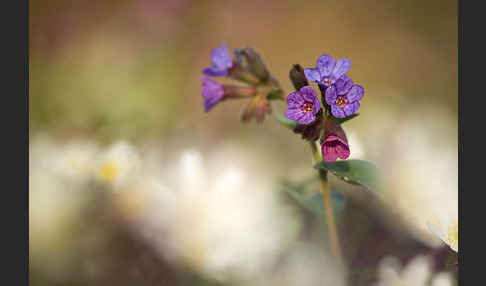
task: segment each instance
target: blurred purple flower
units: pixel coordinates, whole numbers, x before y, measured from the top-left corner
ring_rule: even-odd
[[[319,100],[316,93],[312,87],[308,86],[304,86],[299,91],[291,93],[287,96],[287,100],[288,108],[285,112],[285,116],[289,119],[294,120],[298,120],[298,123],[306,125],[312,122],[316,119],[316,115],[321,108]]]
[[[324,87],[328,87],[335,83],[340,77],[347,73],[350,68],[351,64],[350,59],[342,59],[335,61],[330,55],[324,54],[318,58],[316,64],[316,68],[307,68],[303,71],[308,80],[316,82]]]
[[[210,110],[218,103],[224,98],[224,89],[222,85],[207,77],[202,77],[201,81],[203,85],[201,90],[201,94],[204,99],[204,108],[207,113]]]
[[[331,107],[331,114],[337,118],[343,118],[349,116],[353,114],[359,109],[360,105],[359,101],[364,95],[364,88],[361,86],[353,83],[352,79],[344,75],[339,79],[325,91],[325,97],[326,101]]]
[[[211,53],[211,57],[212,65],[209,67],[203,70],[203,73],[208,76],[226,76],[229,74],[229,70],[235,65],[224,41],[221,46],[214,49]]]

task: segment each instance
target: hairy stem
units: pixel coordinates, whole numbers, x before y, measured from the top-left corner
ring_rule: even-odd
[[[323,206],[325,210],[326,216],[326,221],[328,228],[328,232],[329,238],[331,245],[331,250],[334,257],[340,265],[343,263],[340,246],[337,233],[334,216],[333,208],[331,200],[329,185],[327,179],[327,171],[323,170],[319,170],[319,175],[321,183],[321,189],[323,201]],[[315,163],[322,161],[322,156],[320,151],[315,142],[310,142],[311,149],[314,157]]]

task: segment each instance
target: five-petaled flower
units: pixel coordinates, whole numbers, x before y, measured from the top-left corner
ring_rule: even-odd
[[[201,90],[201,95],[203,96],[204,100],[204,108],[207,113],[210,109],[211,109],[224,98],[224,89],[222,85],[207,77],[204,77],[201,79],[203,86]]]
[[[288,108],[285,112],[285,116],[289,119],[294,120],[298,120],[298,124],[304,124],[304,125],[312,123],[316,119],[316,115],[319,111],[321,109],[320,102],[315,91],[312,87],[308,86],[304,86],[298,91],[292,93],[287,96],[287,100]]]
[[[316,82],[321,86],[328,87],[332,85],[350,69],[351,63],[349,59],[342,59],[335,61],[330,55],[324,54],[318,58],[316,64],[316,68],[307,68],[303,71],[308,80]]]
[[[211,53],[211,57],[212,65],[209,67],[203,70],[203,73],[208,76],[226,76],[229,74],[229,70],[235,65],[227,48],[225,42],[222,42],[222,46],[215,48]]]
[[[343,118],[349,116],[353,114],[359,109],[360,105],[359,101],[363,97],[364,93],[364,88],[361,86],[353,83],[351,79],[345,75],[339,79],[325,91],[325,97],[326,101],[331,107],[331,114],[337,118]]]
[[[350,150],[347,139],[345,133],[340,124],[331,119],[327,119],[325,124],[323,137],[321,139],[321,149],[325,162],[333,162],[337,160],[337,158],[346,159],[350,156]]]

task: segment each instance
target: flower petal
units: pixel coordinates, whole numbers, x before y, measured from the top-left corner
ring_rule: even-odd
[[[318,58],[316,65],[317,70],[319,71],[321,78],[331,75],[335,67],[335,61],[330,55],[324,54]]]
[[[336,117],[337,118],[342,118],[346,117],[345,113],[343,109],[335,105],[331,105],[331,111],[332,115]]]
[[[332,85],[326,89],[325,94],[325,98],[328,105],[334,105],[336,101],[337,97],[336,87],[333,85]]]
[[[224,99],[224,91],[223,86],[211,79],[206,77],[202,77],[201,81],[203,85],[201,90],[201,94],[204,99],[204,108],[207,113],[210,110],[219,102]]]
[[[214,65],[218,67],[218,68],[225,69],[232,67],[233,63],[233,62],[229,53],[226,45],[225,42],[222,42],[222,46],[220,47],[215,48],[211,53],[211,59]]]
[[[362,86],[358,85],[353,85],[349,91],[347,95],[348,102],[355,102],[361,100],[364,95],[364,89]]]
[[[300,108],[290,108],[285,111],[285,115],[288,119],[293,120],[298,120],[302,118],[305,114]]]
[[[315,98],[317,98],[317,94],[314,89],[310,86],[304,86],[299,91],[303,99],[305,99],[305,101],[312,103],[314,102]]]
[[[334,84],[336,87],[338,96],[339,95],[343,95],[349,92],[349,90],[353,87],[353,83],[352,79],[345,75],[342,76],[342,77],[337,80]]]
[[[315,120],[316,117],[315,116],[312,112],[307,112],[309,113],[305,113],[304,116],[301,117],[298,122],[303,125],[307,125],[311,123]]]
[[[321,78],[319,71],[318,72],[317,68],[306,68],[305,70],[304,68],[304,73],[307,79],[311,81],[318,82],[320,82]]]
[[[305,102],[304,97],[303,99],[300,93],[301,92],[293,92],[287,96],[286,102],[287,102],[289,108],[297,108],[302,106]]]
[[[356,101],[357,102],[350,103],[343,108],[345,115],[345,116],[349,116],[353,114],[359,109],[360,105],[360,103]]]
[[[203,74],[204,74],[208,76],[226,76],[228,73],[229,72],[225,69],[219,69],[219,68],[215,66],[212,66],[203,70]]]
[[[204,76],[201,80],[203,86],[201,90],[201,94],[205,99],[210,98],[216,98],[220,99],[222,98],[224,94],[224,90],[221,84],[209,78],[205,77]]]
[[[348,146],[342,144],[338,144],[335,148],[335,152],[336,152],[338,158],[345,159],[347,159],[349,157],[350,153],[350,151]]]
[[[338,158],[336,153],[334,151],[334,147],[326,146],[328,145],[323,145],[322,151],[323,153],[324,160],[327,162],[335,162],[337,159]]]
[[[319,111],[321,109],[321,105],[319,100],[317,96],[314,98],[313,107],[313,114],[316,115]]]
[[[348,59],[341,59],[337,61],[332,71],[332,75],[331,77],[333,81],[335,81],[339,79],[342,76],[349,71],[351,65],[351,61]]]

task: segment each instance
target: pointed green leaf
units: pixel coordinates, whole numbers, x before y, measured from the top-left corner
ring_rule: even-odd
[[[279,122],[279,123],[288,128],[293,130],[296,126],[297,125],[297,121],[294,121],[287,118],[281,115],[276,115],[275,117]]]
[[[267,99],[270,100],[283,100],[282,96],[283,94],[283,90],[279,89],[277,89],[272,91],[267,95]]]
[[[331,114],[329,115],[331,119],[332,119],[337,122],[341,124],[348,121],[349,120],[354,118],[358,116],[359,114],[360,113],[355,113],[351,115],[343,118],[337,118],[335,117]]]
[[[361,185],[372,191],[379,191],[380,187],[380,180],[377,168],[374,164],[368,161],[360,160],[344,160],[330,163],[323,161],[315,165],[315,168],[325,170],[331,172],[339,178],[349,183]]]

